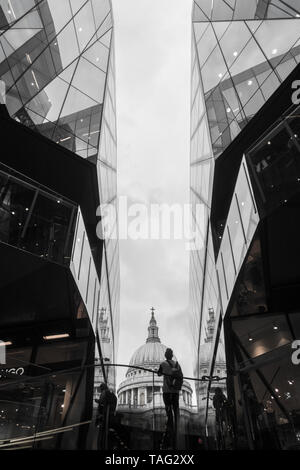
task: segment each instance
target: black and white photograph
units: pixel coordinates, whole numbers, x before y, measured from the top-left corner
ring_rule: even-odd
[[[14,455],[69,452],[95,456],[102,468],[118,465],[133,468],[161,464],[200,465],[201,459],[239,451],[300,451],[300,0],[0,0],[0,451],[12,451]]]

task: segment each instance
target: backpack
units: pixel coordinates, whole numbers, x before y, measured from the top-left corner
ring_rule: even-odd
[[[177,361],[174,368],[171,362],[167,361],[172,368],[172,374],[169,378],[169,383],[172,388],[177,391],[180,391],[182,387],[183,383],[183,374],[179,365]]]

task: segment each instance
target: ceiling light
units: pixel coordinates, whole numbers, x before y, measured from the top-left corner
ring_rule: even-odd
[[[278,48],[277,50],[276,48],[272,50],[272,53],[273,55],[277,54],[278,50]]]
[[[238,53],[237,51],[234,51],[233,54],[234,57],[237,57]]]
[[[80,32],[82,32],[82,27],[79,27],[78,30]]]
[[[46,340],[61,339],[66,338],[70,336],[70,335],[66,333],[64,334],[59,334],[53,335],[43,336],[43,339]]]
[[[231,108],[229,107],[226,109],[227,113],[230,113],[231,112]]]
[[[254,81],[250,80],[247,82],[250,87],[253,83],[253,82]]]

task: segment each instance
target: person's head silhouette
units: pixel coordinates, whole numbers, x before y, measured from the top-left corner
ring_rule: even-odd
[[[173,350],[171,348],[167,348],[165,352],[165,358],[168,360],[172,360],[173,356]]]

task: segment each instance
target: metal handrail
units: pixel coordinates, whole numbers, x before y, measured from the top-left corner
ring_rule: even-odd
[[[62,370],[58,371],[52,371],[48,373],[35,376],[25,377],[21,375],[19,380],[15,380],[8,383],[2,384],[0,382],[0,389],[13,386],[22,383],[27,383],[31,381],[43,380],[49,378],[53,378],[58,375],[62,375],[81,371],[85,369],[94,368],[102,368],[102,364],[90,364],[88,365],[80,366]],[[148,368],[140,366],[134,366],[127,364],[108,363],[104,363],[103,366],[106,367],[117,367],[130,368],[138,370],[141,370],[155,374],[158,374],[158,370]],[[205,375],[200,378],[183,376],[183,379],[188,381],[201,382],[219,381],[226,380],[228,377],[211,376],[207,376]],[[161,373],[161,376],[172,376],[171,374]]]

